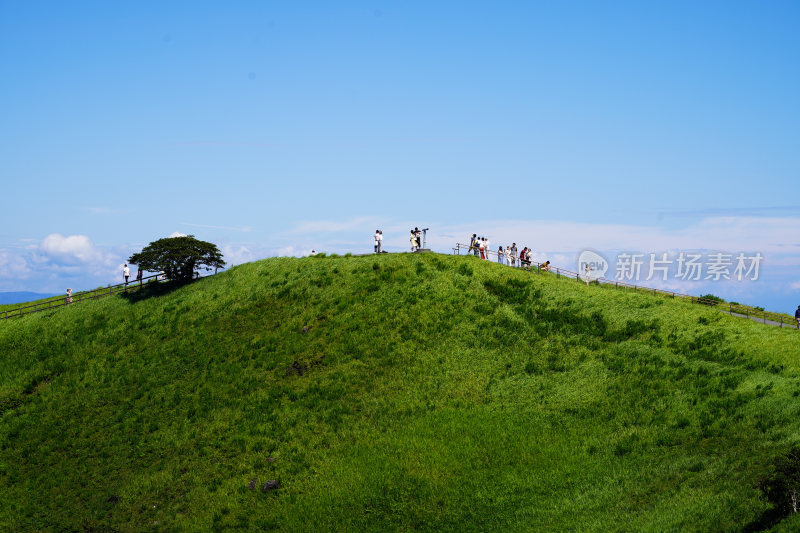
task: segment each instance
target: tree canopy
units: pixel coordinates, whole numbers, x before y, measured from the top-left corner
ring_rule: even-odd
[[[169,280],[191,280],[195,272],[201,268],[208,270],[220,268],[226,266],[222,254],[214,243],[197,240],[192,234],[188,236],[162,238],[147,245],[141,252],[132,254],[128,261],[133,264],[138,265],[141,270],[152,271],[163,271]]]

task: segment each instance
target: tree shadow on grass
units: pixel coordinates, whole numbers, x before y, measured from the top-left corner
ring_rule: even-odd
[[[150,283],[143,284],[141,287],[132,285],[131,289],[121,294],[121,297],[132,304],[155,297],[164,296],[192,282],[165,281],[164,282]]]
[[[744,526],[741,532],[744,533],[755,533],[769,530],[775,526],[787,516],[779,510],[781,509],[771,508],[766,510],[757,518]]]

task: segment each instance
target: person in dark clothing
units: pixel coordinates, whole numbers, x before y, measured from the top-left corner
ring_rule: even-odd
[[[800,329],[800,306],[798,306],[798,308],[795,313],[795,317],[797,324],[798,329]]]

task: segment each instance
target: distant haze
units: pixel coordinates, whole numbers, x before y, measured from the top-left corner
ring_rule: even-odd
[[[23,291],[21,292],[0,292],[0,304],[8,304],[23,303],[44,298],[55,296],[54,294],[49,294]]]

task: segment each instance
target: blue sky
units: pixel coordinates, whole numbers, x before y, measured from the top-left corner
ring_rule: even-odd
[[[0,290],[62,291],[65,286],[94,286],[118,280],[121,261],[150,241],[179,231],[219,244],[233,264],[271,255],[299,255],[314,250],[368,252],[375,227],[383,227],[389,249],[404,250],[409,226],[430,226],[432,246],[441,252],[473,232],[488,234],[497,243],[514,240],[572,267],[579,250],[661,252],[688,249],[761,252],[766,256],[760,280],[749,284],[686,286],[788,311],[800,303],[800,202],[798,198],[800,147],[800,5],[796,2],[284,2],[137,2],[24,2],[0,0],[0,175],[3,191],[0,216]]]

